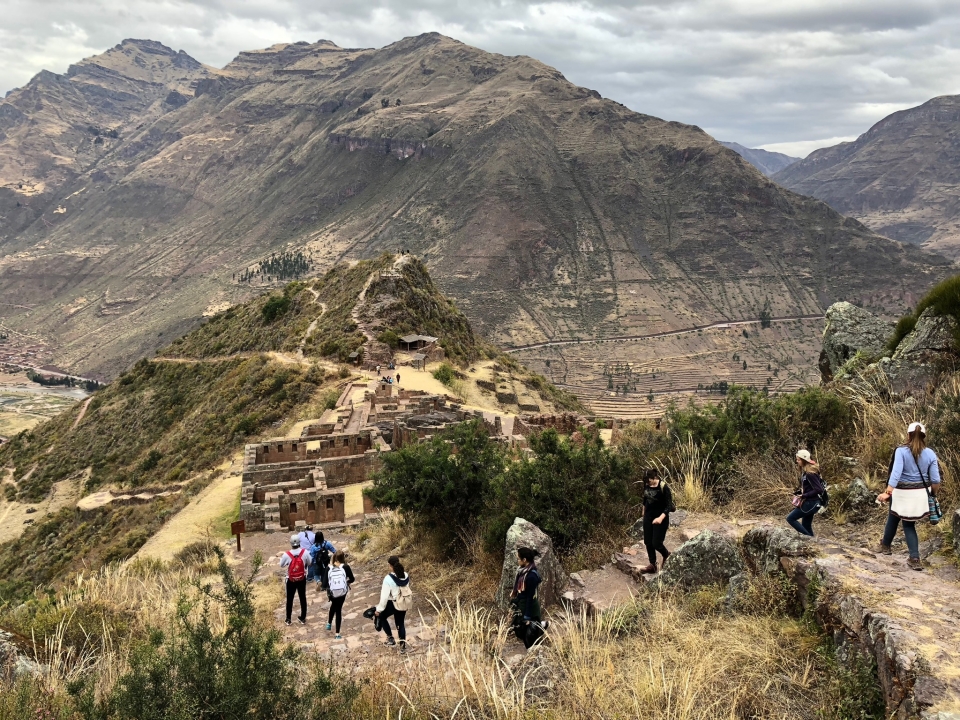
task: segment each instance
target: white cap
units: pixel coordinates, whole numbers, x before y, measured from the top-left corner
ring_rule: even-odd
[[[811,455],[809,451],[805,449],[797,450],[796,458],[800,459],[807,463],[816,464],[816,461],[812,460]]]
[[[913,422],[909,424],[909,425],[907,430],[908,434],[913,432],[919,429],[920,433],[925,436],[926,432],[925,427],[921,422]]]
[[[300,544],[300,540],[298,534],[293,534],[290,538],[290,543],[292,548],[299,548]]]

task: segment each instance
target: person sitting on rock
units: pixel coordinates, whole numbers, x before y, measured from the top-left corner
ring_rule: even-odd
[[[795,454],[796,462],[801,474],[799,490],[794,492],[792,503],[795,507],[787,516],[787,521],[798,533],[813,537],[812,520],[821,507],[821,497],[825,488],[820,474],[818,465],[811,457],[809,451],[802,449]]]
[[[644,542],[648,557],[649,564],[640,571],[645,574],[657,573],[656,552],[662,554],[664,564],[671,554],[664,545],[666,534],[669,528],[669,514],[675,510],[673,498],[669,486],[661,482],[659,470],[651,468],[644,473],[643,520]]]
[[[888,485],[885,491],[877,496],[877,501],[881,503],[891,501],[889,512],[883,535],[877,552],[886,555],[892,555],[891,545],[901,521],[909,553],[908,566],[920,572],[923,568],[919,550],[919,543],[915,523],[930,515],[930,496],[936,496],[941,482],[937,456],[925,443],[925,426],[918,422],[912,422],[907,429],[907,444],[896,448],[890,464]]]

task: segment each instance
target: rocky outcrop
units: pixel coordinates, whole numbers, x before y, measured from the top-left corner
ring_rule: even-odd
[[[871,490],[861,478],[855,478],[850,484],[847,490],[846,504],[850,521],[863,522],[869,519],[877,511],[876,498],[877,493]]]
[[[848,302],[837,302],[827,309],[819,366],[824,381],[831,380],[844,364],[859,353],[870,359],[876,359],[883,353],[894,326],[867,311]]]
[[[960,639],[954,618],[960,607],[950,592],[944,592],[943,581],[929,573],[914,573],[904,567],[901,559],[887,559],[856,548],[844,548],[818,541],[789,542],[780,528],[763,526],[751,529],[743,539],[744,552],[760,572],[784,572],[796,587],[799,603],[834,640],[840,655],[849,657],[853,652],[876,661],[878,678],[887,707],[888,718],[934,720],[953,718],[960,705],[960,678],[956,648]],[[882,605],[869,605],[882,597]]]
[[[741,541],[744,557],[749,568],[754,574],[769,574],[781,571],[781,558],[785,556],[792,557],[810,557],[816,554],[816,550],[805,537],[789,528],[762,526],[748,530]]]
[[[727,583],[731,577],[744,571],[744,564],[734,540],[727,536],[708,530],[704,530],[672,553],[659,576],[660,583],[689,589],[709,585]]]
[[[516,552],[519,547],[529,547],[539,552],[536,562],[537,567],[542,579],[538,592],[541,608],[559,602],[569,578],[562,567],[554,551],[551,539],[535,525],[522,518],[516,518],[506,535],[504,557],[500,583],[497,590],[495,601],[502,608],[509,608],[509,597],[513,587],[518,566]]]
[[[921,394],[931,389],[943,374],[956,369],[958,357],[955,348],[956,322],[952,317],[935,315],[932,308],[927,308],[917,320],[915,328],[902,340],[891,358],[883,358],[876,366],[884,374],[891,390],[896,394],[905,395]]]

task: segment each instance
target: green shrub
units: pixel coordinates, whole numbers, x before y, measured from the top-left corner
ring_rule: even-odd
[[[529,440],[533,456],[519,459],[507,467],[505,472],[494,480],[488,510],[491,518],[486,524],[487,547],[493,549],[501,545],[505,533],[516,517],[522,517],[534,523],[549,535],[558,549],[565,550],[596,535],[600,529],[626,524],[635,519],[632,515],[636,499],[631,496],[632,475],[630,462],[624,457],[607,449],[598,435],[591,433],[575,438],[563,438],[552,428],[531,436]]]
[[[261,310],[263,318],[266,323],[271,323],[279,317],[283,315],[290,309],[291,303],[290,297],[285,294],[280,296],[271,296],[263,306]]]
[[[917,321],[917,317],[912,314],[902,316],[896,325],[893,334],[887,344],[887,349],[891,354],[895,352],[901,341],[915,328]]]
[[[917,305],[912,314],[907,315],[900,319],[888,344],[888,349],[891,353],[895,351],[904,337],[913,330],[919,318],[925,310],[931,309],[935,315],[952,317],[958,324],[957,334],[954,339],[956,347],[960,347],[960,274],[942,281],[933,287]]]
[[[448,363],[444,362],[432,373],[433,377],[446,386],[451,386],[456,378],[456,373],[453,367]]]
[[[257,621],[252,580],[263,563],[258,553],[249,576],[238,580],[225,560],[222,551],[216,550],[221,587],[197,584],[194,598],[181,597],[173,625],[169,630],[153,629],[147,638],[134,644],[129,660],[129,668],[105,697],[97,697],[93,680],[70,687],[81,717],[148,720],[244,718],[285,719],[349,717],[350,707],[358,692],[355,685],[344,678],[335,679],[314,660],[311,664],[310,680],[304,683],[296,669],[307,663],[298,647],[284,643],[280,632]],[[213,606],[218,604],[226,618],[225,627],[219,631]]]
[[[387,345],[392,349],[396,350],[399,346],[400,341],[397,333],[391,330],[386,330],[377,335],[377,340]]]
[[[368,494],[377,506],[400,510],[429,525],[447,531],[450,541],[462,549],[465,536],[483,520],[491,481],[502,472],[506,459],[502,449],[490,439],[482,422],[475,420],[457,426],[447,433],[436,436],[427,442],[408,445],[381,456],[383,466]]]

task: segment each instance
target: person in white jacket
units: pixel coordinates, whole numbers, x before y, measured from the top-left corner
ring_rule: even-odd
[[[384,645],[391,646],[396,645],[388,619],[392,616],[395,618],[401,653],[406,652],[405,616],[411,605],[412,593],[410,589],[410,578],[397,556],[390,556],[387,561],[392,571],[384,577],[381,589],[380,599],[377,605],[375,614],[379,619],[381,628],[388,637]]]

